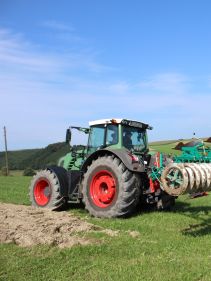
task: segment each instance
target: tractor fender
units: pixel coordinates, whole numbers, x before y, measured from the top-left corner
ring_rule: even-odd
[[[96,151],[90,155],[88,157],[83,164],[81,169],[82,169],[83,172],[85,172],[88,166],[91,165],[92,161],[97,159],[98,157],[106,155],[114,155],[122,161],[127,168],[129,170],[135,172],[145,172],[145,168],[144,163],[140,162],[141,161],[136,161],[130,151],[125,149],[111,149],[108,148],[104,149],[100,149]]]
[[[62,167],[56,166],[50,166],[45,169],[52,171],[50,172],[54,172],[57,177],[59,182],[59,192],[62,197],[68,197],[68,191],[69,183],[68,174],[66,170]]]

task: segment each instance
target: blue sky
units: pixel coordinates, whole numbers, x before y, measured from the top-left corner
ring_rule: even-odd
[[[153,126],[154,130],[149,133],[149,141],[169,139],[191,138],[194,131],[199,138],[211,136],[210,110],[211,106],[211,2],[207,0],[118,0],[41,0],[0,0],[0,127],[2,131],[0,138],[0,150],[4,150],[3,133],[3,126],[7,127],[9,150],[42,147],[54,142],[63,141],[66,129],[69,125],[88,126],[88,121],[103,118],[123,117],[143,121]],[[77,135],[73,142],[82,142],[82,137]]]

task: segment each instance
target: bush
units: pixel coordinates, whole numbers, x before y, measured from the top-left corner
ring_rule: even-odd
[[[1,175],[6,176],[7,176],[7,168],[6,167],[2,167],[1,170]]]
[[[36,174],[36,172],[31,168],[26,168],[23,173],[23,176],[32,176]]]

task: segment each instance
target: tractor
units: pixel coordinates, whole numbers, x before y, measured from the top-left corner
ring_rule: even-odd
[[[175,199],[178,195],[200,186],[200,175],[197,176],[197,184],[195,183],[194,172],[198,169],[190,164],[175,163],[160,153],[151,154],[148,147],[147,130],[152,130],[151,126],[142,122],[125,119],[104,119],[89,122],[89,128],[71,126],[66,132],[66,142],[71,144],[72,131],[77,130],[88,135],[88,142],[87,146],[70,146],[70,152],[60,159],[57,166],[50,166],[43,170],[37,172],[33,178],[29,187],[30,199],[33,206],[55,210],[64,209],[68,203],[83,203],[86,209],[92,216],[104,218],[123,217],[131,216],[141,206],[152,206],[158,209],[167,209],[174,205]],[[206,171],[206,185],[203,177],[204,188],[208,190],[211,186],[207,187],[208,183],[210,184],[211,174],[211,164],[206,163],[201,170]]]

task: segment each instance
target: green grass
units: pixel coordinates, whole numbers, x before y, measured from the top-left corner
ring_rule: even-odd
[[[129,281],[140,280],[147,281],[152,280],[165,281],[174,280],[207,281],[211,280],[211,270],[210,270],[211,258],[211,195],[192,200],[183,195],[177,202],[173,212],[150,212],[142,213],[128,219],[104,219],[90,218],[88,214],[83,210],[75,208],[69,211],[97,225],[119,231],[119,235],[116,237],[101,235],[95,236],[103,243],[99,244],[86,246],[78,246],[68,249],[59,249],[55,247],[39,246],[28,248],[24,248],[11,244],[0,244],[0,280],[10,281],[11,280],[21,281],[40,280],[47,281],[92,280],[131,280]],[[27,196],[30,178],[13,176],[15,177],[0,177],[0,201],[25,204],[29,203]],[[138,231],[140,235],[134,238],[129,235],[128,231]]]
[[[0,202],[29,205],[30,204],[28,195],[29,191],[29,186],[31,179],[31,177],[25,177],[18,175],[14,176],[7,176],[9,177],[4,176],[0,176]]]
[[[161,145],[157,144],[158,145],[154,144],[149,146],[150,148],[151,149],[155,151],[158,151],[166,154],[177,155],[181,154],[181,151],[180,151],[173,149],[175,147],[176,143],[172,143],[170,144],[164,144],[166,145],[159,144]]]

